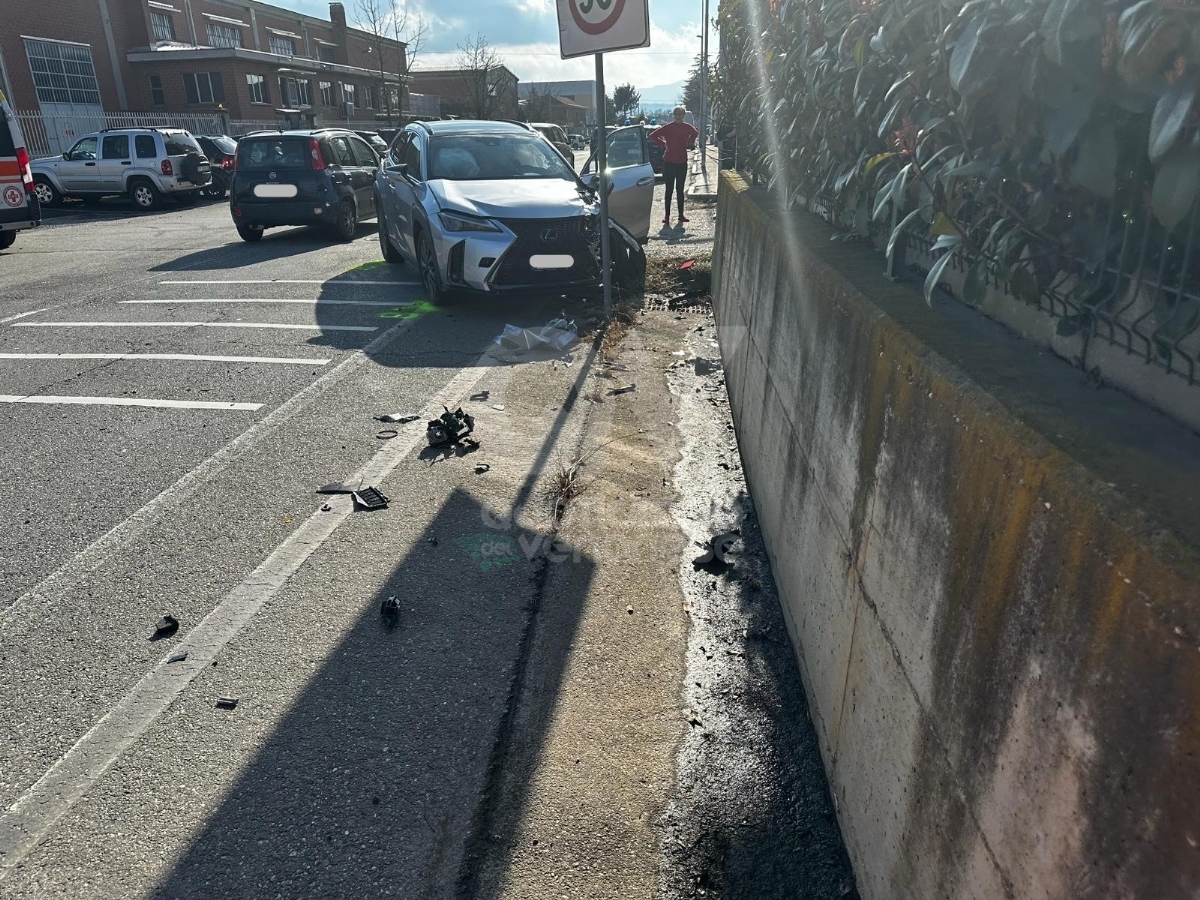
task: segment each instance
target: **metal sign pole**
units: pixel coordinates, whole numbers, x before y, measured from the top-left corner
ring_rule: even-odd
[[[604,79],[603,54],[598,52],[595,56],[595,71],[598,132],[596,158],[599,176],[600,204],[601,254],[604,309],[605,319],[611,317],[613,309],[611,275],[611,255],[609,217],[609,176],[607,170],[607,137],[606,124],[607,100]]]

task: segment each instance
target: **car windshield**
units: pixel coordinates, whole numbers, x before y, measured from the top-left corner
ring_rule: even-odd
[[[168,156],[185,155],[192,153],[203,154],[200,146],[192,136],[184,131],[174,133],[164,133],[163,136],[166,152]]]
[[[311,163],[308,138],[296,137],[277,137],[264,139],[245,139],[238,145],[237,164],[238,170],[279,169],[300,169],[310,167]]]
[[[527,134],[458,134],[437,136],[431,141],[429,161],[430,179],[467,180],[548,179],[575,180],[575,175],[558,153],[538,135]]]

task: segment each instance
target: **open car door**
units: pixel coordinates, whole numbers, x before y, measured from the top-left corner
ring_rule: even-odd
[[[609,196],[609,215],[644,244],[648,239],[655,181],[650,161],[645,129],[640,124],[612,130],[607,136],[607,158],[608,176],[614,186]],[[596,162],[594,152],[581,171],[583,175],[596,175]]]

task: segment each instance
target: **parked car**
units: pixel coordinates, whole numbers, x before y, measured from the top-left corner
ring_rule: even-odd
[[[374,181],[381,164],[378,155],[358,134],[338,127],[249,134],[239,141],[231,192],[231,214],[241,239],[252,242],[261,239],[266,228],[293,225],[318,225],[328,227],[339,240],[352,241],[359,221],[376,216]]]
[[[107,130],[83,136],[62,156],[36,160],[31,165],[35,193],[43,206],[56,206],[68,195],[92,203],[107,195],[127,195],[141,211],[159,208],[164,197],[170,197],[183,205],[194,203],[203,189],[212,182],[211,165],[193,136],[185,130],[166,128],[124,128]]]
[[[430,300],[439,301],[454,289],[493,293],[538,290],[593,292],[599,285],[599,205],[596,184],[580,177],[544,137],[519,123],[459,120],[412,123],[396,138],[376,179],[380,247],[388,263],[414,262]],[[645,257],[641,245],[648,236],[654,177],[646,166],[647,182],[619,188],[609,196],[615,219],[611,230],[615,278],[623,284],[638,284],[645,276]],[[629,138],[642,147],[642,132],[635,129]]]
[[[18,231],[37,227],[41,222],[40,205],[34,193],[28,155],[18,122],[4,94],[0,90],[0,250],[5,250],[13,246]]]
[[[572,167],[574,167],[574,154],[565,132],[562,127],[551,123],[530,123],[531,127],[538,132],[558,150]]]
[[[378,132],[368,131],[355,131],[356,134],[364,139],[376,152],[378,156],[383,157],[387,152],[389,144]]]
[[[229,190],[236,157],[237,143],[235,139],[225,135],[217,136],[197,136],[196,139],[212,167],[212,180],[209,186],[203,190],[204,196],[216,199],[223,199]]]
[[[568,141],[572,150],[585,150],[587,147],[587,143],[583,135],[579,134],[568,135]]]

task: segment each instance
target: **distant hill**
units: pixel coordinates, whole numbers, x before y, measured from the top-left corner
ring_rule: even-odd
[[[681,80],[673,83],[644,88],[641,88],[641,106],[646,107],[672,107],[677,104],[682,93],[685,82]]]

